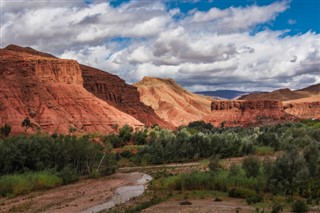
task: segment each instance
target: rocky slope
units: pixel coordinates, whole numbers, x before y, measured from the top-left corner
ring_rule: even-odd
[[[211,113],[203,119],[206,121],[212,123],[215,127],[219,127],[223,124],[225,126],[250,126],[269,125],[283,122],[292,120],[296,119],[294,117],[288,114],[283,110],[283,106],[281,101],[267,100],[252,101],[240,100],[231,101],[223,100],[212,101],[211,108]]]
[[[32,127],[28,131],[33,132],[39,130],[51,133],[55,132],[68,134],[70,127],[76,127],[79,132],[97,132],[106,133],[114,131],[112,125],[117,124],[120,126],[127,124],[138,128],[144,126],[141,122],[88,92],[83,86],[82,70],[76,61],[58,59],[48,54],[43,54],[31,49],[27,51],[20,51],[18,46],[11,45],[8,48],[0,49],[0,126],[7,122],[11,126],[14,133],[22,132],[21,122],[27,117],[31,119]]]
[[[199,95],[194,94],[184,89],[173,81],[172,79],[167,79],[148,77],[144,77],[143,80],[133,85],[138,88],[138,90],[140,93],[140,100],[145,104],[152,107],[155,111],[158,116],[168,122],[175,126],[186,125],[192,121],[201,120],[205,116],[210,113],[211,98]]]
[[[136,87],[126,84],[124,80],[115,75],[84,65],[80,65],[82,72],[84,80],[83,84],[86,89],[93,94],[99,98],[116,107],[122,111],[134,117],[138,120],[145,124],[146,126],[150,126],[154,124],[158,124],[162,127],[173,128],[173,126],[165,121],[155,114],[154,110],[149,106],[147,106],[140,101],[140,97]]]

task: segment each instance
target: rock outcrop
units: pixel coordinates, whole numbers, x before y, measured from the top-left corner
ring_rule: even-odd
[[[158,116],[168,122],[175,126],[186,125],[193,121],[202,120],[204,116],[210,113],[211,102],[212,98],[207,97],[195,94],[188,91],[183,88],[176,83],[171,79],[166,79],[150,77],[144,77],[143,80],[133,85],[138,88],[138,90],[140,93],[140,100],[145,104],[152,107],[155,111]]]
[[[237,100],[233,101],[223,100],[218,100],[216,101],[212,101],[211,108],[211,113],[203,119],[213,124],[214,126],[219,127],[222,125],[227,126],[250,126],[269,125],[283,122],[293,120],[296,118],[286,113],[283,109],[282,101],[266,100],[253,101]]]
[[[294,116],[298,118],[305,119],[320,119],[320,105],[319,107],[320,99],[320,84],[317,84],[298,90],[293,91],[289,89],[282,89],[267,93],[259,93],[246,95],[241,97],[240,99],[245,100],[266,100],[264,99],[283,101],[284,108],[285,112]]]
[[[293,103],[289,103],[284,105],[285,112],[287,112],[287,113],[295,116],[302,119],[320,119],[320,101],[316,101],[318,102],[307,102]]]
[[[78,132],[85,132],[90,133],[95,132],[108,133],[116,130],[112,127],[116,124],[121,125],[128,124],[134,127],[139,128],[143,126],[141,122],[111,105],[89,93],[83,86],[82,70],[77,62],[73,60],[68,60],[58,59],[48,54],[43,54],[29,48],[27,51],[22,51],[23,48],[12,45],[4,49],[0,49],[0,126],[6,123],[12,126],[13,133],[18,133],[24,131],[20,123],[28,116],[31,121],[32,127],[28,132],[32,132],[40,130],[51,133],[55,132],[60,133],[68,133],[71,127],[75,127]]]
[[[150,126],[154,124],[158,124],[159,126],[172,129],[174,127],[170,124],[159,117],[150,106],[147,106],[140,101],[140,96],[137,88],[131,85],[126,84],[124,80],[115,75],[84,65],[80,65],[82,72],[84,80],[83,84],[86,89],[93,94],[99,98],[116,107],[122,111],[134,117],[138,120],[145,124],[146,126]]]

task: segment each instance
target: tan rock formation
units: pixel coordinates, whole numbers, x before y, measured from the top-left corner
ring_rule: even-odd
[[[202,120],[203,117],[210,113],[211,102],[212,98],[194,94],[186,90],[177,84],[171,79],[166,79],[150,77],[144,77],[143,80],[133,85],[138,88],[138,90],[140,93],[140,100],[145,104],[152,107],[155,111],[158,116],[168,122],[175,126],[186,125],[193,121]]]

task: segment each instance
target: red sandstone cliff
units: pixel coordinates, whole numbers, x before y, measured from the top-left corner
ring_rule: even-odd
[[[109,104],[126,113],[132,116],[147,126],[150,126],[154,124],[158,124],[162,127],[169,128],[174,128],[173,126],[156,115],[154,111],[151,107],[147,106],[140,101],[139,93],[136,87],[126,84],[125,81],[117,76],[95,68],[80,64],[80,68],[82,73],[83,81],[83,87],[91,93],[100,99],[104,100]],[[14,51],[18,53],[25,53],[36,56],[40,56],[52,58],[56,58],[55,56],[35,50],[31,48],[26,47],[22,47],[15,45],[10,45],[5,49]]]
[[[144,125],[138,120],[96,97],[83,88],[82,70],[76,61],[58,59],[48,54],[40,54],[31,49],[30,52],[16,50],[20,48],[12,45],[5,49],[0,49],[0,126],[6,123],[12,126],[12,132],[17,133],[23,131],[21,124],[24,118],[29,117],[32,123],[32,128],[29,132],[40,130],[51,133],[55,132],[68,134],[70,127],[76,127],[79,132],[95,132],[108,133],[115,130],[111,127],[115,124],[121,125],[128,124],[134,127],[140,127]]]
[[[244,126],[265,125],[269,125],[287,121],[294,120],[294,117],[289,115],[283,110],[283,106],[281,101],[263,100],[255,101],[235,100],[237,101],[220,100],[212,101],[211,108],[211,113],[203,119],[213,124],[214,126],[219,127],[223,122],[225,126]]]

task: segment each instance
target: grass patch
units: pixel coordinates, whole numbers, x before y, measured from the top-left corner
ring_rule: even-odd
[[[273,155],[274,153],[274,149],[272,147],[268,146],[255,146],[255,154],[259,156]]]
[[[15,196],[23,194],[26,194],[32,191],[53,188],[62,185],[63,181],[62,178],[58,177],[58,175],[53,172],[49,171],[42,171],[40,172],[33,172],[22,174],[5,175],[0,177],[0,195],[5,196]]]

